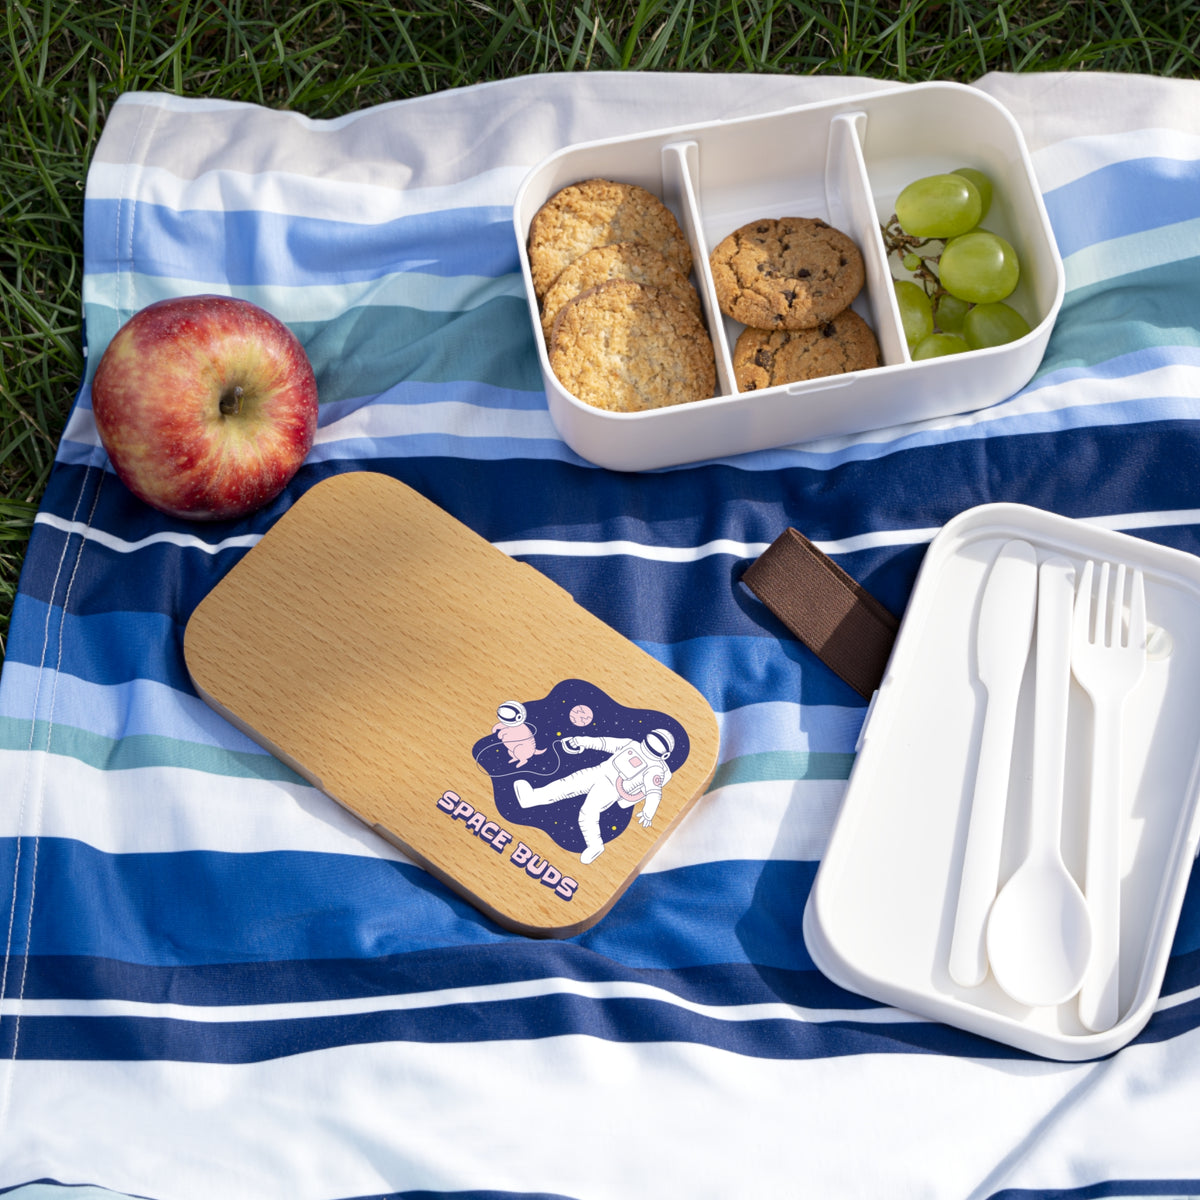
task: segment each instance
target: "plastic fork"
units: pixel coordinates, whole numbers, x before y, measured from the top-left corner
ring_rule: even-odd
[[[1098,582],[1093,596],[1094,562],[1085,563],[1077,590],[1072,628],[1071,670],[1092,701],[1093,721],[1089,810],[1084,892],[1093,918],[1093,951],[1078,999],[1080,1021],[1096,1033],[1115,1026],[1119,1015],[1120,906],[1120,847],[1121,723],[1125,702],[1144,674],[1146,655],[1146,622],[1143,574],[1136,568],[1130,574],[1128,627],[1124,621],[1127,566],[1118,563],[1114,572],[1107,561],[1100,564]],[[1110,574],[1116,577],[1110,590]]]

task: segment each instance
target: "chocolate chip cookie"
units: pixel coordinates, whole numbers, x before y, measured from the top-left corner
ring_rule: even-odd
[[[640,242],[621,242],[597,247],[588,251],[565,268],[548,290],[543,300],[541,317],[543,332],[549,342],[555,318],[564,304],[590,288],[613,279],[622,278],[668,290],[700,317],[701,305],[697,291],[674,263],[652,247]]]
[[[563,305],[554,323],[549,351],[550,365],[565,388],[579,399],[598,408],[616,412],[633,412],[678,404],[711,396],[715,386],[715,363],[712,345],[704,325],[691,309],[666,290],[618,278],[597,285]]]
[[[734,349],[733,362],[736,384],[739,391],[752,391],[781,384],[871,368],[879,365],[879,348],[872,330],[853,310],[845,310],[813,329],[772,331],[748,327],[739,335]]]
[[[789,217],[751,221],[724,238],[711,253],[710,262],[719,305],[723,313],[748,326],[771,330],[809,329],[817,327],[848,307],[863,286],[865,275],[862,257],[853,240],[820,219]]]
[[[676,264],[686,277],[692,270],[692,258],[688,243],[675,217],[659,198],[638,185],[601,179],[591,179],[565,187],[550,198],[534,216],[529,228],[528,251],[532,278],[537,298],[541,300],[560,273],[571,263],[596,246],[620,242],[640,242],[650,245]]]

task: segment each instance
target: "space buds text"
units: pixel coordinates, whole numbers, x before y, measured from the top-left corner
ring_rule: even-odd
[[[462,821],[464,828],[486,843],[498,854],[502,853],[514,839],[512,834],[461,798],[457,793],[447,790],[436,801],[437,807],[456,821]],[[578,886],[578,881],[564,874],[545,859],[532,851],[524,842],[518,840],[509,853],[509,862],[521,869],[566,902],[572,899]]]

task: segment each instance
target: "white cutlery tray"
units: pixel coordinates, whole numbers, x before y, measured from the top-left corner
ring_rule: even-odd
[[[1048,1058],[1078,1062],[1114,1052],[1143,1030],[1155,1010],[1200,832],[1200,558],[1141,539],[1018,504],[973,507],[945,525],[927,551],[885,673],[865,723],[846,794],[804,913],[804,935],[814,963],[833,981],[860,994]],[[1087,560],[1120,562],[1144,570],[1149,649],[1144,676],[1125,706],[1119,823],[1121,847],[1120,1014],[1115,1026],[1094,1034],[1080,1023],[1074,998],[1055,1007],[1026,1008],[1007,997],[990,973],[978,987],[960,987],[949,976],[948,961],[986,700],[975,666],[975,638],[983,586],[1000,547],[1014,537],[1032,543],[1040,559],[1063,555],[1080,571]],[[1082,887],[1093,714],[1088,696],[1072,678],[1069,699],[1062,848],[1066,864]],[[1027,837],[1037,633],[1035,629],[1020,693],[999,880],[1002,887],[1020,860]]]
[[[561,436],[583,458],[617,470],[645,470],[831,436],[839,436],[982,408],[1015,393],[1031,378],[1042,358],[1065,289],[1063,268],[1020,129],[1004,106],[976,89],[953,83],[926,83],[741,118],[570,146],[544,159],[524,180],[515,199],[513,220],[550,413]],[[637,184],[659,195],[680,221],[695,260],[694,276],[714,346],[718,384],[712,398],[638,413],[612,413],[577,400],[560,385],[549,364],[526,250],[530,223],[541,205],[562,187],[594,176]],[[733,380],[732,351],[742,326],[718,310],[708,258],[721,239],[752,219],[785,216],[821,218],[851,236],[863,253],[867,283],[852,306],[876,332],[883,364],[876,368],[739,394]],[[1023,274],[1010,303],[1030,321],[1031,333],[1008,345],[913,363],[905,342],[879,223],[890,218],[898,192],[913,179],[963,166],[976,166],[992,177],[995,194],[983,226],[1007,238],[1018,252]]]

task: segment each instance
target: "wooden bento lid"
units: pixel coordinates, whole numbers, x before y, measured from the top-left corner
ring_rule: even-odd
[[[715,769],[719,736],[713,710],[695,688],[583,608],[543,574],[512,559],[412,489],[382,473],[354,472],[331,477],[306,492],[203,600],[187,623],[185,661],[198,692],[217,711],[503,926],[528,935],[569,936],[589,927],[608,910],[706,787]]]

